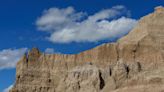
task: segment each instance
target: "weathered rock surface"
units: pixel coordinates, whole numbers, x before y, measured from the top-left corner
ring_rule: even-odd
[[[75,55],[55,54],[53,55],[41,53],[37,48],[33,48],[27,55],[26,53],[18,63],[16,69],[17,69],[16,74],[16,79],[14,87],[9,92],[164,92],[164,47],[164,8],[160,6],[160,7],[155,8],[155,12],[148,15],[140,19],[138,25],[126,36],[120,39],[115,43],[111,43],[105,44],[84,52]]]
[[[102,76],[100,70],[95,66],[91,65],[86,65],[82,66],[78,66],[76,67],[68,73],[68,75],[60,81],[59,86],[57,89],[57,92],[98,92],[103,88],[104,84],[104,79],[103,81]]]

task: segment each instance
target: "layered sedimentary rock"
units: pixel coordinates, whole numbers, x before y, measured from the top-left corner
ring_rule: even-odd
[[[45,54],[40,52],[37,48],[33,48],[31,51],[24,55],[17,65],[16,70],[17,68],[16,75],[16,79],[14,87],[9,92],[132,92],[130,91],[137,92],[160,92],[164,91],[164,58],[164,8],[160,6],[156,8],[154,12],[140,19],[137,25],[129,34],[124,37],[120,39],[115,43],[110,43],[102,45],[87,51],[82,52],[78,54],[69,55],[63,54],[64,55],[58,54]],[[146,88],[150,88],[149,90]]]

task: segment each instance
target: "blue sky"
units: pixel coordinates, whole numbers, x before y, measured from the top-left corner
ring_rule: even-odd
[[[130,31],[136,24],[138,19],[154,11],[154,7],[161,5],[164,6],[164,1],[162,0],[102,0],[0,0],[0,44],[1,42],[0,49],[0,92],[3,92],[3,90],[13,84],[15,79],[15,64],[22,54],[29,49],[33,47],[38,47],[42,52],[53,53],[63,53],[67,54],[78,53],[85,50],[92,48],[103,43],[112,42],[110,41],[115,41],[120,37],[124,35]],[[119,27],[115,27],[117,23],[121,25]],[[114,25],[114,28],[109,26]],[[122,23],[124,24],[122,27]]]

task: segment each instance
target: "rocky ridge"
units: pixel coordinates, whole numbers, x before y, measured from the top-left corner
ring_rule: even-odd
[[[164,92],[164,67],[163,69],[164,63],[164,8],[161,6],[158,7],[156,7],[154,12],[140,19],[137,26],[127,35],[119,40],[115,43],[110,43],[102,45],[87,51],[82,52],[78,54],[71,55],[59,54],[46,54],[42,53],[36,48],[34,48],[22,57],[22,58],[18,63],[16,69],[17,69],[16,74],[16,81],[14,87],[9,92],[132,92]]]

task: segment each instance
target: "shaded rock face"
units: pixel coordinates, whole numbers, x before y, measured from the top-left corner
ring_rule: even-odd
[[[37,48],[33,48],[27,55],[26,53],[18,63],[16,69],[17,69],[16,74],[16,79],[14,87],[9,92],[146,92],[163,92],[164,90],[163,81],[164,83],[164,21],[164,8],[160,6],[160,7],[155,8],[155,12],[148,15],[140,19],[137,26],[126,36],[122,38],[115,43],[110,43],[99,46],[90,50],[79,53],[74,55],[48,54],[41,53]]]

